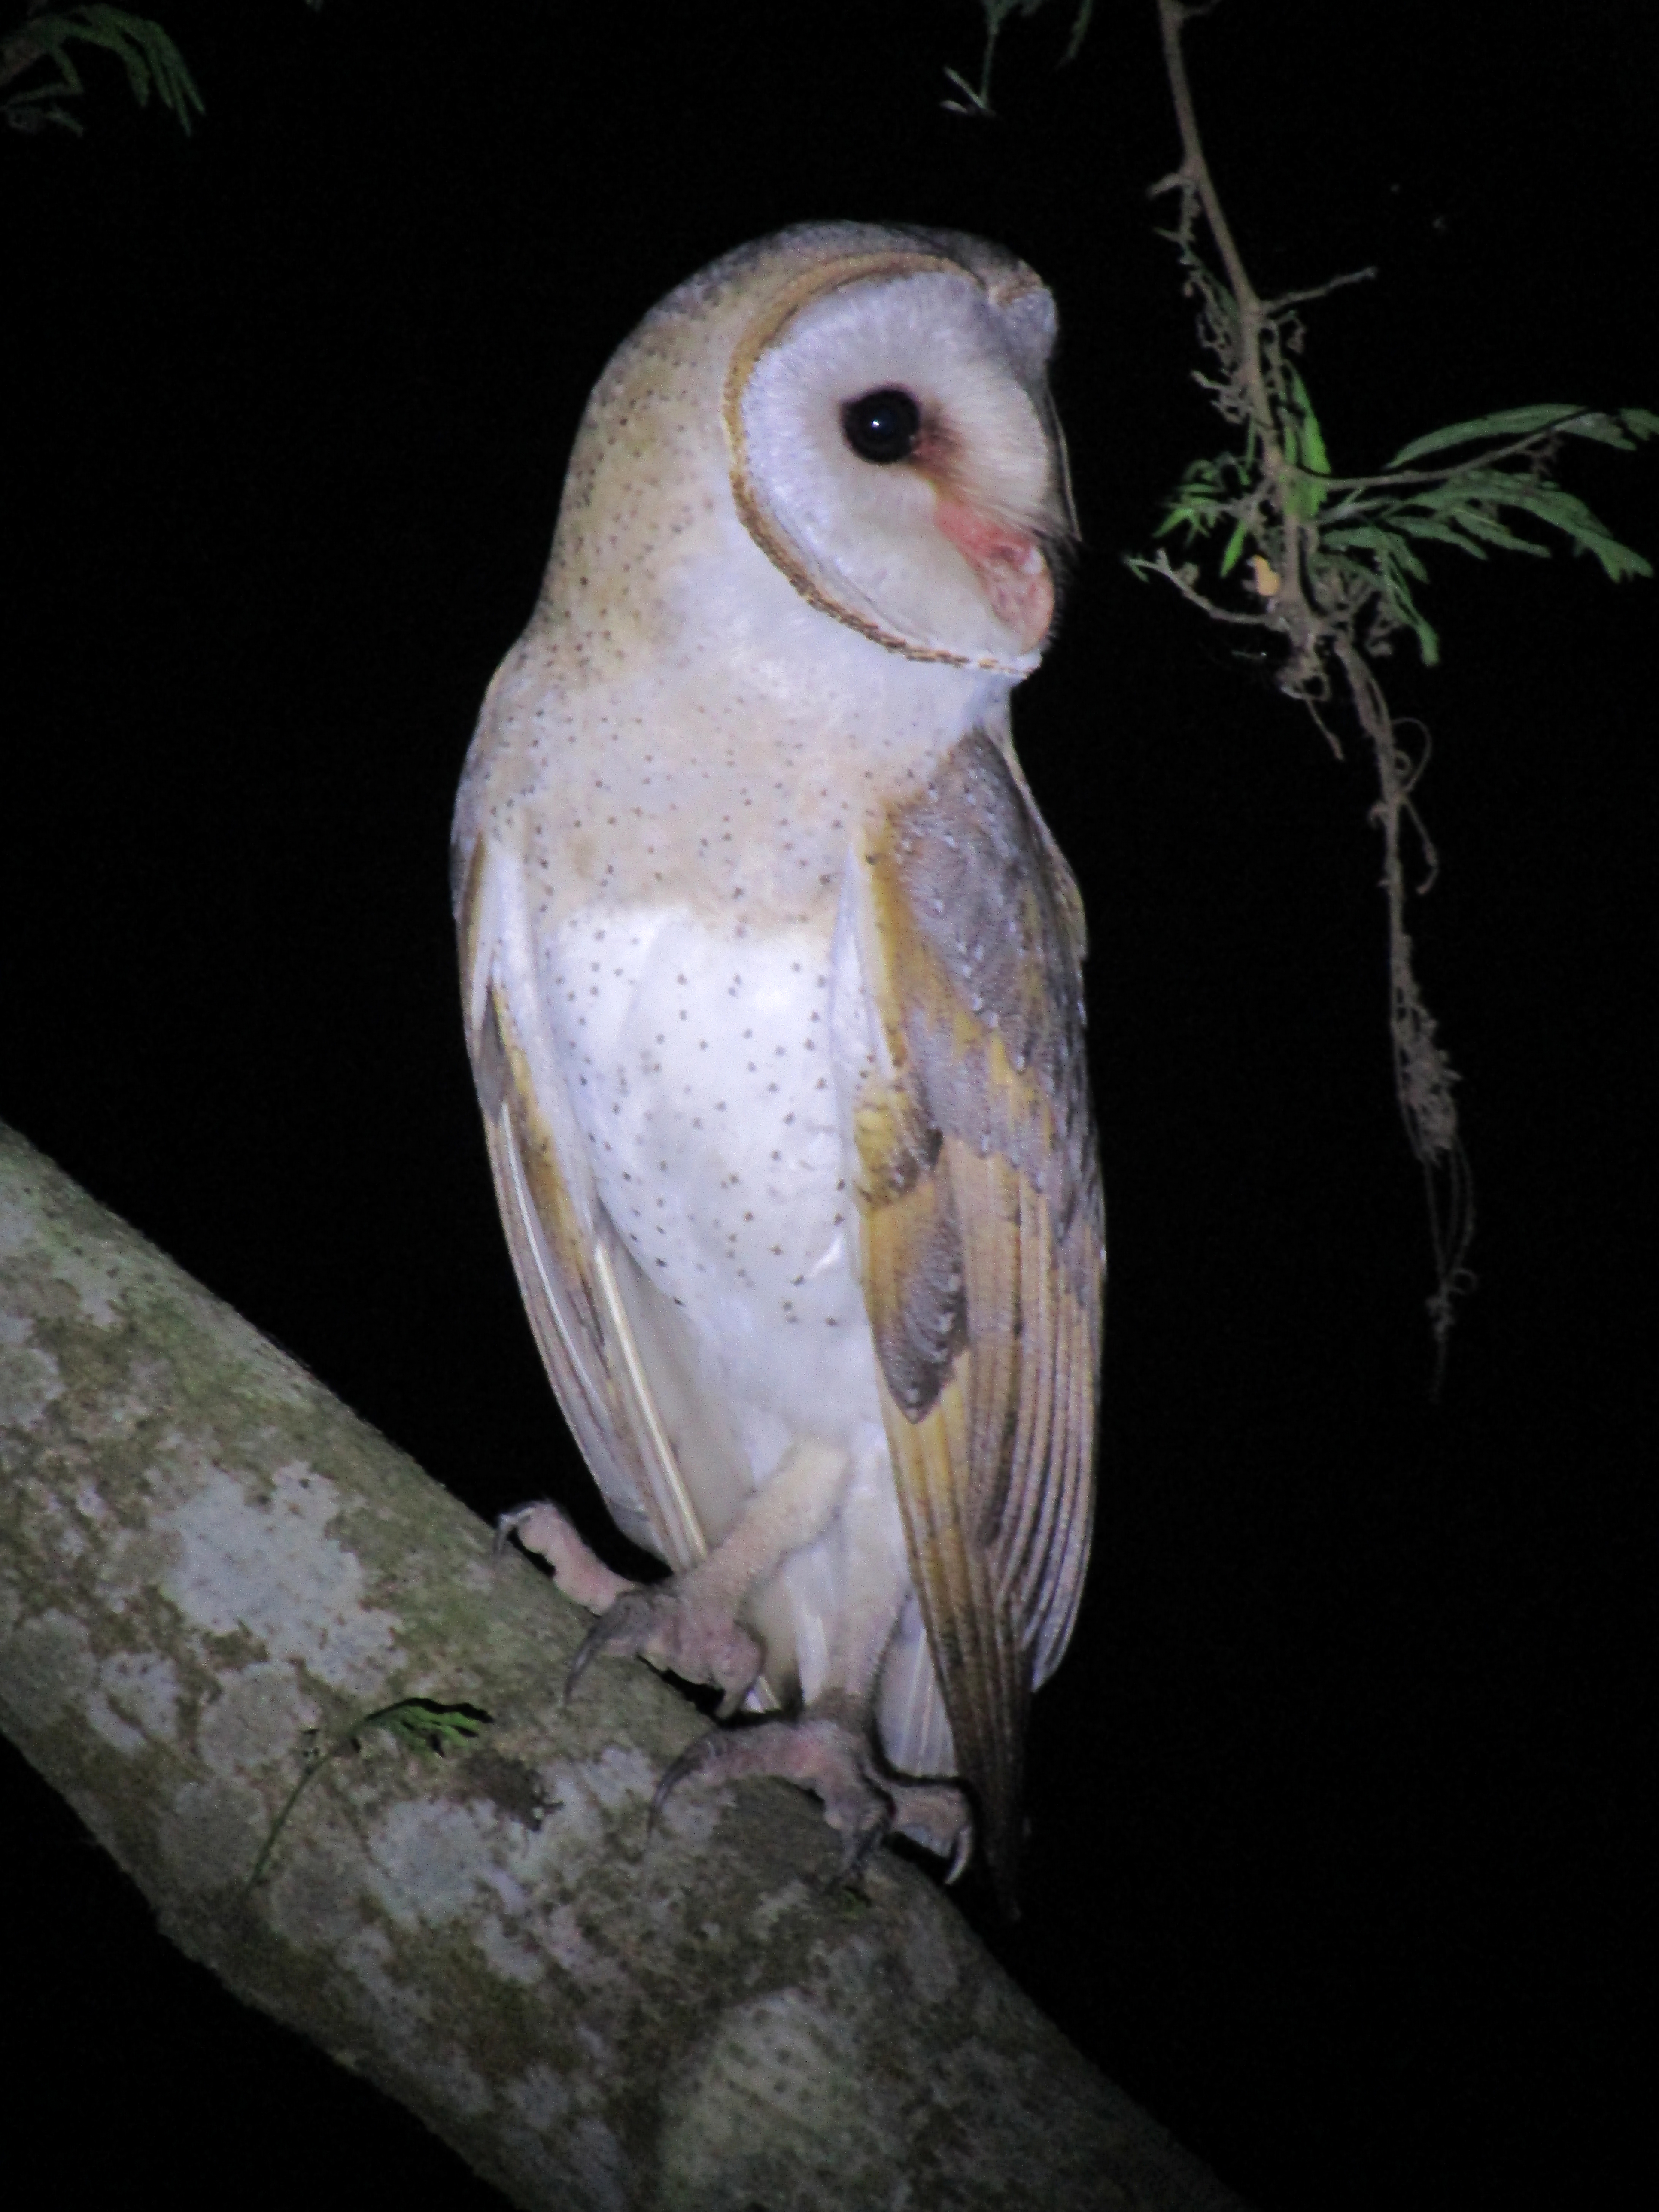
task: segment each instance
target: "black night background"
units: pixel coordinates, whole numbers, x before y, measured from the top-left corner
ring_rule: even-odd
[[[1089,1598],[1069,1660],[1035,1712],[1024,1919],[1008,1931],[971,1884],[963,1906],[1060,2027],[1261,2212],[1631,2203],[1651,2161],[1643,1778],[1650,1767],[1650,1170],[1656,589],[1571,558],[1438,559],[1427,597],[1446,665],[1385,664],[1395,704],[1434,732],[1421,801],[1444,872],[1413,916],[1425,988],[1455,1060],[1479,1204],[1478,1277],[1433,1403],[1421,1194],[1391,1096],[1377,848],[1364,754],[1339,762],[1234,638],[1125,568],[1188,459],[1223,441],[1191,376],[1191,314],[1145,192],[1177,159],[1151,0],[1101,0],[1080,59],[1063,71],[1064,7],[1006,33],[994,124],[945,113],[943,64],[975,64],[979,17],[968,2],[712,0],[696,8],[149,0],[189,58],[208,105],[190,139],[91,56],[83,137],[4,134],[5,708],[0,765],[0,1113],[483,1514],[550,1492],[602,1542],[607,1527],[544,1383],[501,1237],[461,1036],[445,871],[448,810],[482,691],[532,606],[580,406],[611,350],[671,286],[731,245],[812,215],[933,222],[1006,240],[1049,280],[1063,316],[1057,383],[1086,540],[1059,643],[1014,708],[1023,761],[1084,887],[1111,1251],[1101,1509]],[[1419,431],[1528,401],[1659,407],[1654,153],[1659,16],[1636,0],[1583,0],[1571,11],[1228,0],[1188,38],[1211,161],[1258,287],[1276,293],[1375,262],[1381,276],[1311,310],[1304,369],[1340,472],[1373,468]],[[232,2000],[155,1936],[147,1906],[16,1754],[3,1745],[5,2136],[50,2165],[53,2200],[462,2208],[499,2202],[408,2116]],[[1659,558],[1656,459],[1577,447],[1564,471],[1619,537]]]

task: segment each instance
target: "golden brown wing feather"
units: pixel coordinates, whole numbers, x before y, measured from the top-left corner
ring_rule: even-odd
[[[866,1296],[911,1565],[963,1774],[979,1797],[988,1853],[1006,1893],[1012,1892],[1023,1739],[1030,1693],[1058,1664],[1074,1620],[1090,1540],[1104,1246],[1101,1186],[1086,1075],[1080,981],[1085,945],[1080,899],[1009,755],[981,732],[956,746],[924,791],[895,803],[866,835],[860,936],[863,972],[877,1002],[887,1066],[867,1079],[856,1114]]]

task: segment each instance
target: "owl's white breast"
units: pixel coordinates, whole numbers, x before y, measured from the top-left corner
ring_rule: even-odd
[[[855,1269],[856,1221],[846,1169],[830,1024],[830,931],[810,926],[739,938],[680,908],[592,904],[567,917],[538,947],[538,982],[551,1036],[588,1150],[599,1195],[652,1282],[680,1308],[732,1397],[820,1435],[842,1435],[853,1399],[862,1417],[876,1417],[873,1371]]]

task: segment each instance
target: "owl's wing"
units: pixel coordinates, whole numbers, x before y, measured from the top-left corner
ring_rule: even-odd
[[[673,1317],[662,1312],[595,1191],[586,1152],[537,991],[534,945],[520,861],[483,836],[466,862],[459,917],[468,1039],[501,1218],[537,1342],[563,1412],[618,1527],[681,1572],[698,1563],[723,1530],[722,1492],[731,1489],[730,1518],[739,1507],[735,1471],[742,1463],[693,1389],[683,1349],[672,1340]]]
[[[957,746],[922,793],[897,802],[870,825],[856,861],[859,962],[874,1012],[870,1064],[855,1104],[866,1292],[911,1566],[963,1771],[979,1798],[988,1855],[1007,1890],[1017,1851],[1021,1751],[1029,1694],[1058,1665],[1074,1620],[1090,1543],[1103,1261],[1103,1211],[1086,1073],[1080,986],[1085,930],[1078,891],[1012,760],[991,737],[978,732]]]

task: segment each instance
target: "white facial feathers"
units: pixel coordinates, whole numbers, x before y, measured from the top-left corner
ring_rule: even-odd
[[[1063,466],[1029,390],[1031,317],[1012,326],[973,275],[934,266],[851,281],[811,301],[793,315],[757,358],[741,396],[742,464],[762,518],[761,543],[778,537],[836,614],[884,634],[882,641],[956,658],[1033,665],[1053,610],[1042,549],[1067,535]],[[848,439],[844,410],[872,393],[910,401],[917,421],[913,447],[891,465],[866,458]]]

